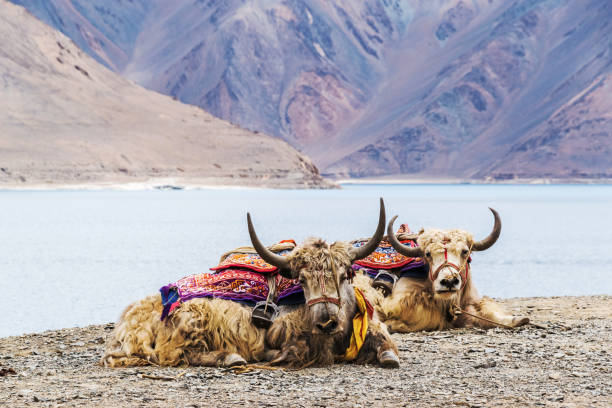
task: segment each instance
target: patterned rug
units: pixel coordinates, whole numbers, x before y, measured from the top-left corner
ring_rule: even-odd
[[[212,297],[237,301],[252,306],[256,303],[267,299],[269,291],[268,276],[276,273],[277,268],[261,259],[252,247],[241,247],[223,254],[218,265],[209,269],[213,272],[187,276],[175,282],[160,288],[163,306],[162,321],[182,303],[195,298]],[[365,271],[373,279],[381,269],[393,271],[401,277],[427,278],[428,268],[421,258],[408,258],[400,254],[386,241],[382,241],[378,248],[367,257],[354,263],[351,267],[356,271]],[[277,274],[274,278],[277,289],[273,301],[279,305],[300,304],[305,302],[302,290],[297,280],[289,280]],[[287,256],[296,246],[293,240],[285,240],[268,248],[279,255]],[[410,233],[409,229],[404,223],[398,232],[401,242],[408,245],[417,246],[413,240],[402,240],[402,236]],[[368,239],[353,241],[353,246],[358,247],[364,246]]]
[[[354,262],[352,266],[353,270],[365,272],[372,278],[376,276],[380,270],[392,271],[400,277],[409,277],[423,279],[427,277],[428,267],[422,258],[409,258],[400,254],[386,241],[381,241],[378,248],[366,258]],[[402,224],[397,232],[397,236],[402,244],[416,247],[417,245],[414,239],[402,239],[405,237],[412,235],[407,224]],[[366,244],[367,239],[362,239],[352,242],[353,247],[360,247]]]
[[[268,280],[269,275],[276,272],[277,268],[263,261],[251,247],[244,247],[227,253],[223,255],[219,264],[211,269],[212,273],[202,273],[185,277],[160,289],[163,305],[162,320],[172,313],[179,305],[191,299],[203,297],[212,297],[237,301],[250,305],[267,299],[269,291]],[[276,295],[272,301],[280,305],[304,303],[303,293],[298,281],[287,279],[277,274],[274,278],[276,286]],[[274,252],[285,257],[296,246],[294,241],[284,241],[269,248]]]
[[[277,268],[261,259],[261,258],[252,247],[243,247],[226,253],[222,256],[220,262],[217,266],[210,268],[213,271],[218,271],[233,268],[246,269],[258,272],[265,273],[276,272]],[[268,247],[275,253],[285,256],[293,250],[296,245],[294,240],[283,240],[278,244]]]

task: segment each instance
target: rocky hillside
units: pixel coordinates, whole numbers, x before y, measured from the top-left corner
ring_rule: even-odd
[[[327,155],[327,171],[354,176],[397,174],[440,175],[467,178],[511,179],[518,178],[574,178],[611,177],[612,161],[607,153],[612,146],[612,127],[606,113],[612,111],[612,100],[604,96],[606,79],[612,70],[612,5],[605,1],[565,2],[560,1],[517,1],[510,5],[507,1],[472,11],[466,4],[445,14],[450,22],[470,15],[470,23],[452,30],[448,27],[459,24],[443,23],[435,29],[436,40],[406,53],[401,57],[408,67],[407,74],[398,71],[394,78],[383,87],[384,108],[375,102],[371,111],[341,133],[338,147],[351,145],[339,155]],[[349,140],[362,146],[355,151]],[[576,126],[586,120],[594,125]],[[571,135],[563,133],[571,127]]]
[[[127,182],[190,185],[227,184],[280,187],[309,187],[330,186],[318,174],[316,167],[304,156],[279,139],[247,131],[215,117],[194,106],[185,105],[168,97],[142,88],[110,71],[84,53],[66,36],[42,23],[21,7],[0,0],[0,154],[0,186],[35,187],[72,184],[77,185],[110,185]]]
[[[612,74],[612,6],[608,0],[516,0],[512,2],[484,0],[439,0],[427,2],[412,0],[321,1],[287,0],[266,1],[144,0],[119,1],[87,0],[12,0],[27,7],[35,15],[70,36],[82,49],[123,76],[248,128],[278,135],[310,155],[329,175],[357,177],[393,175],[494,179],[546,177],[598,178],[612,174],[612,161],[606,153],[612,131],[603,114],[612,110],[609,99],[589,95]],[[561,130],[564,120],[573,127],[572,136],[554,140],[541,136],[535,151],[526,140]],[[575,127],[586,111],[595,125]],[[570,107],[584,96],[579,109]]]
[[[484,169],[480,172],[481,176],[489,175],[498,179],[526,178],[535,175],[542,177],[588,178],[593,179],[605,178],[612,179],[612,169],[610,165],[612,154],[612,73],[597,78],[584,90],[553,113],[548,120],[518,139],[509,150],[507,154],[492,164],[490,168]]]

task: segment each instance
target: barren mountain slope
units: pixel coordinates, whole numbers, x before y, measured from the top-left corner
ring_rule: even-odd
[[[21,7],[0,0],[0,185],[80,184],[110,184],[129,181],[140,182],[155,179],[162,183],[215,184],[231,184],[282,187],[327,186],[311,162],[283,141],[241,129],[192,106],[184,105],[170,98],[142,88],[116,75],[80,51],[67,37],[42,23]]]
[[[501,166],[523,166],[527,157],[512,150],[517,144],[598,79],[612,72],[612,3],[608,0],[431,0],[376,0],[327,2],[322,0],[175,0],[171,2],[163,0],[11,0],[29,8],[35,15],[72,37],[81,48],[122,75],[146,87],[199,106],[216,115],[246,127],[279,136],[310,155],[327,174],[343,177],[382,176],[476,178],[507,177]],[[537,171],[509,171],[527,177],[588,177],[612,173],[612,160],[601,152],[595,161],[592,154],[574,145],[575,154],[570,163],[550,160]],[[576,129],[585,144],[590,140],[584,127]],[[547,146],[551,153],[557,144]]]
[[[383,69],[383,52],[388,39],[397,37],[410,16],[398,0],[383,3],[378,0],[355,1],[254,0],[246,2],[242,0],[135,0],[131,1],[73,0],[11,0],[25,6],[41,19],[69,36],[85,51],[114,70],[146,87],[172,96],[184,102],[200,106],[215,115],[246,127],[282,137],[293,145],[306,149],[315,144],[329,142],[329,136],[339,130],[338,126],[353,118],[372,95],[372,89]]]
[[[481,175],[490,175],[494,178],[503,180],[507,179],[537,177],[561,177],[598,179],[603,178],[612,179],[612,109],[612,73],[598,78],[584,90],[554,113],[551,118],[521,138],[512,146],[507,155],[501,158],[490,167],[481,171]]]
[[[612,71],[612,4],[602,0],[587,0],[582,2],[535,0],[519,0],[514,2],[495,2],[490,5],[462,2],[444,15],[456,17],[459,9],[470,18],[468,23],[449,31],[440,31],[446,24],[426,26],[425,21],[411,25],[408,34],[416,38],[419,31],[429,40],[415,43],[414,50],[408,47],[395,54],[395,71],[381,86],[380,95],[370,102],[368,112],[335,137],[337,149],[328,149],[328,153],[309,152],[328,173],[355,176],[402,174],[426,177],[497,178],[507,165],[519,177],[581,178],[583,174],[604,174],[612,172],[612,161],[605,151],[585,153],[594,147],[586,127],[575,129],[576,138],[565,140],[563,150],[574,150],[572,158],[557,149],[563,147],[556,142],[545,147],[557,160],[540,160],[539,156],[530,154],[530,149],[515,152],[516,145],[536,128],[552,121],[553,114],[576,98],[588,87]],[[590,99],[582,102],[583,109],[600,112],[612,109],[612,101],[601,97],[598,107],[589,108]],[[581,110],[566,111],[567,121],[580,121]],[[599,126],[609,134],[612,128],[608,122]],[[403,61],[406,70],[396,70]],[[609,146],[612,139],[600,141]],[[547,144],[552,140],[542,139],[540,143]],[[521,171],[526,162],[530,165]]]

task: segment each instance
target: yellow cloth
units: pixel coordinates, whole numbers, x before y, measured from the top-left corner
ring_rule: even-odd
[[[353,319],[353,332],[351,336],[350,344],[342,358],[344,361],[350,361],[355,359],[363,345],[367,333],[369,321],[367,302],[362,292],[358,288],[354,288],[357,305],[359,311]]]

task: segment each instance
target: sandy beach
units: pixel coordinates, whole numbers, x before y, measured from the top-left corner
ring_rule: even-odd
[[[126,369],[109,369],[97,365],[113,324],[74,328],[0,339],[0,400],[8,406],[113,406],[195,407],[218,406],[421,406],[507,407],[526,406],[579,407],[608,407],[612,405],[612,357],[609,352],[612,341],[612,296],[517,298],[499,301],[511,312],[528,316],[541,327],[529,326],[512,331],[502,330],[461,329],[450,331],[392,335],[400,349],[401,367],[394,370],[343,364],[322,368],[310,368],[298,371],[255,369],[239,374],[227,369],[194,367],[142,367]]]
[[[341,187],[331,181],[319,179],[272,177],[234,177],[228,175],[224,177],[169,177],[149,178],[145,176],[137,177],[114,178],[101,175],[99,179],[86,182],[80,181],[34,181],[26,183],[6,181],[0,183],[0,190],[17,191],[127,191],[160,190],[187,190],[210,189],[336,189]]]

